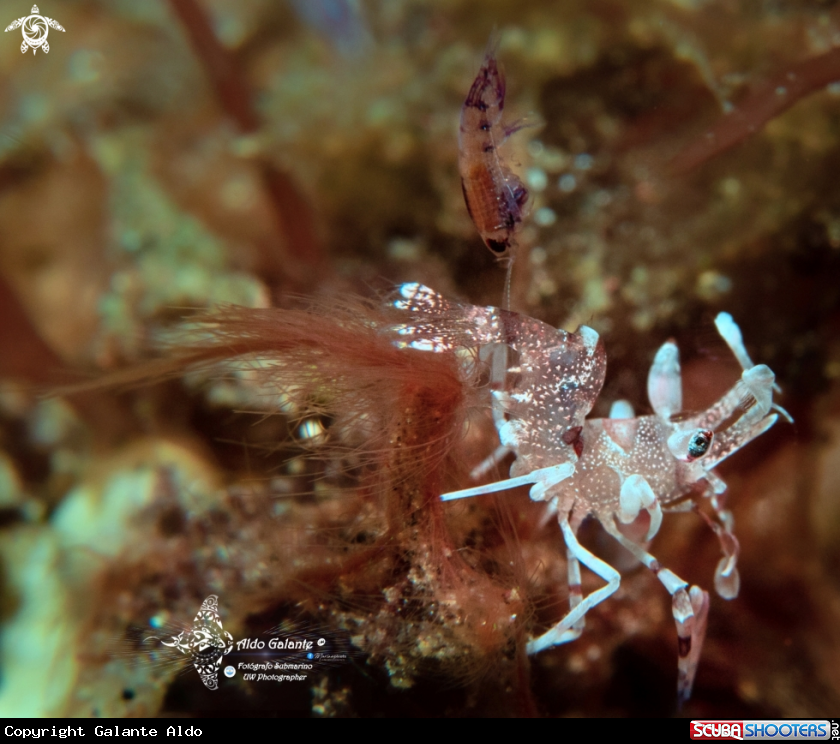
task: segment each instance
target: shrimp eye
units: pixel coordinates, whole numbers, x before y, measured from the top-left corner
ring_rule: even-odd
[[[690,458],[695,459],[703,457],[708,451],[713,438],[713,432],[706,430],[699,430],[689,439],[687,451]]]
[[[685,462],[691,462],[705,456],[708,452],[713,440],[713,434],[712,430],[695,429],[693,430],[677,430],[668,437],[667,443],[670,450],[676,459]]]
[[[486,244],[490,250],[497,254],[501,254],[507,251],[508,247],[509,247],[506,242],[499,241],[491,239],[486,240]]]

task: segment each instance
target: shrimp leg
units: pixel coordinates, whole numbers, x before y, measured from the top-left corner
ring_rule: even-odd
[[[709,602],[708,593],[695,586],[687,592],[688,584],[668,569],[662,567],[654,557],[640,546],[623,535],[613,522],[605,521],[602,525],[617,541],[653,572],[672,597],[672,612],[676,624],[678,639],[678,698],[680,705],[690,697],[706,631]]]
[[[528,654],[534,654],[552,646],[566,643],[574,640],[580,636],[585,623],[584,616],[589,610],[614,593],[620,585],[620,575],[613,567],[598,558],[580,545],[568,520],[568,516],[564,516],[559,522],[567,547],[570,600],[571,609],[565,617],[548,631],[539,637],[529,641],[526,648]],[[578,562],[582,563],[608,583],[583,599],[580,586],[580,572]]]

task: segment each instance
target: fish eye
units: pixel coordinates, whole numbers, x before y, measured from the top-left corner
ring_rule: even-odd
[[[687,450],[688,454],[691,459],[697,459],[703,457],[708,451],[713,439],[713,432],[706,430],[699,430],[693,434],[689,440]]]

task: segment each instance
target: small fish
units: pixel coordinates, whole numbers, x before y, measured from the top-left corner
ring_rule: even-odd
[[[498,150],[511,134],[527,125],[520,120],[507,127],[502,120],[505,96],[505,81],[503,72],[496,59],[498,36],[494,35],[490,40],[484,61],[462,107],[459,137],[459,168],[467,209],[484,242],[499,259],[513,260],[516,247],[515,236],[522,222],[528,191],[522,182],[505,164]]]

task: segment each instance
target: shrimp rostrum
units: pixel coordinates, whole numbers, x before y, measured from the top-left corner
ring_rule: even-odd
[[[526,644],[530,655],[580,637],[588,611],[619,589],[620,573],[581,545],[576,535],[583,519],[592,514],[612,537],[650,569],[672,597],[672,610],[678,636],[678,701],[690,698],[706,628],[710,595],[662,566],[645,546],[660,530],[663,511],[691,510],[697,497],[709,499],[716,518],[706,518],[719,539],[722,555],[715,572],[714,587],[722,598],[733,599],[739,592],[738,551],[732,516],[722,505],[726,485],[713,471],[720,462],[772,427],[780,416],[791,419],[773,400],[775,377],[767,365],[751,363],[739,330],[729,314],[720,313],[715,322],[719,332],[743,368],[741,378],[717,402],[698,414],[683,414],[679,352],[673,341],[662,345],[655,357],[646,382],[653,415],[635,417],[627,401],[615,402],[608,418],[584,420],[600,392],[605,370],[605,354],[597,333],[586,326],[571,334],[509,311],[453,304],[425,286],[403,285],[397,306],[412,313],[412,320],[398,329],[408,346],[435,351],[474,344],[504,345],[511,355],[490,354],[496,368],[500,357],[512,362],[504,369],[491,370],[495,420],[502,446],[489,460],[495,462],[508,451],[516,455],[509,479],[442,495],[448,501],[529,485],[531,500],[546,502],[559,521],[566,547],[570,611],[549,630]],[[619,525],[633,523],[645,510],[650,522],[642,543],[625,536]],[[602,578],[607,584],[583,597],[580,563]]]

